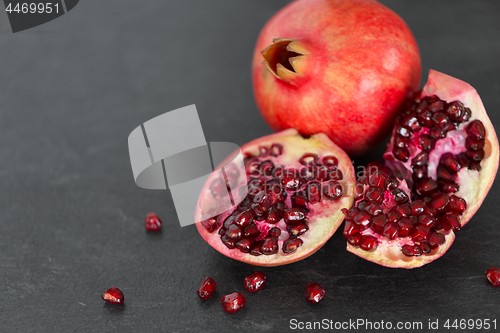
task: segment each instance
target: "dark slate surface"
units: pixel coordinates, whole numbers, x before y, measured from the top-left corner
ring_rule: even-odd
[[[195,103],[200,113],[207,141],[228,141],[240,144],[271,132],[259,114],[253,100],[249,69],[254,42],[262,25],[288,1],[191,0],[176,1],[82,0],[71,12],[54,21],[25,32],[11,34],[5,13],[0,14],[0,144],[0,332],[137,331],[193,332],[286,331],[292,318],[302,321],[327,319],[341,321],[365,318],[374,321],[423,321],[426,326],[429,320],[498,318],[499,292],[486,283],[483,272],[492,265],[500,265],[498,180],[474,219],[459,233],[454,245],[443,258],[420,269],[407,271],[380,267],[346,252],[343,237],[339,232],[313,257],[289,266],[261,269],[270,277],[267,289],[248,297],[247,307],[234,316],[224,313],[218,300],[226,293],[243,290],[242,279],[255,271],[254,267],[223,257],[201,240],[194,226],[180,228],[169,192],[142,190],[133,184],[126,140],[130,131],[144,121],[170,110]],[[424,80],[430,67],[470,82],[479,92],[495,126],[500,129],[500,19],[499,1],[382,1],[408,21],[421,47]],[[328,292],[323,302],[313,307],[303,300],[304,286],[312,280],[323,285]],[[203,277],[209,275],[220,285],[216,294],[208,302],[199,301],[195,291]],[[100,293],[113,284],[126,294],[125,307],[108,306],[100,298]],[[156,211],[164,221],[164,231],[158,235],[146,234],[142,220],[148,211]],[[374,153],[356,162],[368,161],[378,155]]]

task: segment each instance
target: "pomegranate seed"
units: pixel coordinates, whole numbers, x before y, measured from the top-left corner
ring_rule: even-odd
[[[443,130],[447,129],[450,124],[450,121],[448,117],[445,113],[440,112],[436,112],[432,117],[432,118],[434,122],[439,128]]]
[[[303,165],[316,164],[318,160],[318,155],[310,153],[306,153],[299,159],[299,163],[300,163]]]
[[[321,201],[321,184],[318,182],[312,182],[308,184],[307,189],[307,195],[308,199],[311,204],[315,204]]]
[[[387,215],[388,221],[393,222],[397,222],[403,217],[396,211],[392,211]]]
[[[327,167],[329,168],[333,167],[337,167],[338,165],[338,160],[336,157],[332,156],[324,156],[322,159],[322,164]]]
[[[428,173],[427,172],[427,166],[421,166],[419,167],[411,167],[413,168],[413,172],[412,177],[416,182],[421,179],[427,178]]]
[[[456,157],[462,168],[464,167],[468,167],[470,163],[470,159],[467,157],[466,153],[461,153],[456,156]]]
[[[467,207],[467,203],[464,199],[454,195],[453,194],[450,198],[449,208],[451,212],[460,215],[465,211]]]
[[[273,162],[269,160],[264,160],[259,166],[259,170],[261,175],[267,176],[271,176],[274,168],[274,164]]]
[[[488,269],[485,274],[489,282],[495,287],[496,287],[500,286],[500,269],[496,267],[492,267]]]
[[[418,183],[417,188],[417,192],[422,195],[427,195],[432,193],[436,191],[437,190],[437,186],[436,182],[432,179],[430,178],[426,178],[428,179],[423,179]]]
[[[273,169],[272,173],[273,177],[277,178],[281,178],[283,176],[284,172],[285,171],[283,166],[277,166]]]
[[[368,236],[363,236],[359,244],[359,245],[362,249],[366,251],[375,250],[377,246],[377,241],[374,237]]]
[[[466,133],[471,137],[476,140],[481,140],[485,139],[486,133],[486,131],[481,121],[479,120],[472,120],[466,128]]]
[[[349,238],[348,237],[348,242],[354,246],[358,246],[360,244],[363,237],[361,234],[357,233],[358,234],[355,234]]]
[[[398,234],[399,228],[398,224],[390,222],[386,224],[385,223],[382,234],[386,237],[392,240],[392,239],[396,238]]]
[[[449,230],[450,228],[454,231],[458,231],[462,228],[459,221],[459,217],[455,214],[451,213],[445,215],[441,218],[441,222],[445,230]]]
[[[420,256],[422,253],[422,251],[419,246],[405,245],[402,247],[402,251],[404,255],[409,256]]]
[[[433,126],[432,115],[433,114],[429,111],[427,110],[417,115],[417,118],[419,122],[422,126],[430,127]]]
[[[283,146],[279,144],[273,144],[270,149],[270,150],[269,154],[274,157],[276,157],[282,154],[283,150]]]
[[[262,250],[262,246],[264,242],[265,241],[259,241],[255,243],[250,251],[250,254],[256,256],[262,255],[263,254]]]
[[[267,147],[261,146],[259,148],[260,157],[267,157],[269,154],[269,149]]]
[[[435,218],[432,216],[425,214],[423,214],[419,216],[418,221],[419,224],[428,227],[426,228],[431,228],[437,222]]]
[[[409,150],[406,148],[395,148],[393,152],[393,155],[398,159],[404,162],[408,161],[410,154]]]
[[[430,204],[430,206],[437,210],[439,212],[443,211],[446,209],[449,202],[449,196],[445,193],[437,193],[432,196],[432,200]]]
[[[235,313],[241,309],[246,303],[246,299],[244,295],[240,293],[236,292],[225,296],[221,299],[221,303],[223,307],[224,310],[229,313]]]
[[[404,127],[400,126],[399,125],[396,129],[396,133],[400,135],[402,137],[409,138],[411,136],[412,132],[412,131]]]
[[[162,222],[156,214],[151,212],[146,215],[145,222],[145,227],[148,231],[155,232],[160,231],[162,224]],[[216,225],[214,228],[212,224],[211,224],[212,222],[213,221],[204,223],[205,221],[201,223],[211,232],[212,232],[216,229]],[[208,229],[206,224],[210,225],[210,229],[209,228]],[[210,231],[212,228],[214,230]]]
[[[301,246],[303,243],[303,241],[299,238],[288,238],[283,244],[282,251],[285,253],[292,253],[297,250],[297,248]]]
[[[374,217],[373,216],[371,228],[375,231],[380,234],[382,233],[384,229],[384,224],[385,226],[388,222],[387,216],[382,214]],[[353,232],[346,237],[346,233],[344,229],[344,237],[348,238],[349,237],[353,234],[356,232]],[[347,226],[347,222],[349,222],[348,220],[346,223],[346,228]],[[355,231],[358,232],[358,230]]]
[[[205,277],[202,281],[197,291],[198,296],[203,300],[205,300],[209,298],[215,291],[217,287],[216,283],[213,279],[209,277]]]
[[[402,190],[398,188],[399,189],[395,189],[392,193],[394,197],[394,201],[398,204],[403,204],[409,201],[409,198],[407,194]]]
[[[227,191],[227,188],[225,182],[220,179],[217,179],[213,181],[210,186],[210,190],[213,196],[216,197],[220,197],[225,195]]]
[[[428,104],[429,104],[427,100],[425,99],[421,101],[420,101],[418,105],[415,110],[415,113],[418,114],[419,114],[427,110]],[[418,100],[414,101],[417,102],[417,101]]]
[[[236,247],[240,250],[245,253],[249,253],[255,241],[253,239],[247,238],[243,238],[243,239],[236,243]]]
[[[414,215],[419,215],[424,212],[425,208],[425,204],[420,200],[415,200],[411,205],[411,214]]]
[[[272,224],[276,224],[278,222],[282,219],[282,212],[278,209],[276,205],[270,208],[268,212],[267,222]]]
[[[425,254],[426,254],[430,252],[431,250],[430,245],[426,242],[421,242],[419,245],[419,247],[424,255]]]
[[[446,113],[451,119],[456,121],[460,121],[462,116],[464,112],[464,107],[462,103],[458,101],[453,101],[455,102],[450,103],[446,109]]]
[[[438,187],[441,191],[446,192],[450,192],[454,193],[458,191],[459,190],[459,186],[454,181],[446,180],[439,180],[438,183]]]
[[[438,112],[443,110],[445,105],[445,102],[441,100],[437,100],[428,106],[428,110],[434,113]]]
[[[470,166],[469,164],[469,169],[472,170],[481,171],[481,166],[480,162],[471,162]]]
[[[308,302],[312,304],[316,304],[320,302],[324,297],[326,293],[325,292],[325,291],[319,284],[315,283],[311,283],[307,285],[306,290],[306,298]]]
[[[249,225],[253,222],[253,218],[252,214],[248,211],[244,211],[235,216],[234,221],[235,224],[243,228]]]
[[[364,210],[370,214],[370,215],[375,216],[382,214],[382,209],[379,203],[375,202],[369,202],[364,208]]]
[[[291,237],[295,237],[304,234],[309,229],[306,223],[299,223],[299,224],[287,225],[287,230],[289,234]]]
[[[399,185],[399,180],[398,182],[397,178],[391,178],[389,181],[388,187],[387,188],[388,190],[392,190],[396,189]]]
[[[411,220],[407,218],[403,218],[398,222],[397,222],[399,229],[398,235],[403,238],[406,237],[408,237],[410,234],[411,229],[413,228],[413,224]]]
[[[124,302],[124,296],[123,292],[119,289],[115,287],[110,287],[102,293],[101,298],[105,301],[112,304],[123,304]]]
[[[432,127],[429,134],[431,138],[438,140],[445,137],[446,135],[444,131],[438,128],[434,127],[433,129]]]
[[[213,233],[217,228],[218,227],[217,220],[216,218],[210,218],[201,222],[203,226],[207,229],[208,232]],[[146,219],[146,229],[149,230],[150,230],[147,225],[147,217]],[[150,231],[154,231],[156,230],[152,230]]]
[[[278,242],[276,238],[267,238],[264,242],[262,246],[262,250],[263,254],[268,255],[276,254],[278,251]]]
[[[234,224],[233,224],[231,225],[230,225],[226,232],[226,237],[230,240],[234,241],[238,241],[242,238],[243,234],[241,228]]]
[[[287,209],[284,215],[284,219],[287,224],[303,223],[306,218],[306,214],[299,208],[296,207],[294,208]]]
[[[408,204],[404,204],[393,207],[393,210],[398,213],[403,217],[408,217],[411,213],[410,205]]]
[[[472,150],[467,150],[466,153],[467,157],[471,159],[474,162],[480,162],[483,158],[484,160],[485,153],[483,149],[480,149],[476,151]]]
[[[457,173],[461,168],[461,166],[459,162],[452,153],[446,153],[442,155],[440,160],[440,164],[445,166],[450,172]]]
[[[336,200],[340,198],[342,196],[343,192],[343,186],[339,183],[335,181],[330,181],[324,186],[323,187],[323,193],[326,198],[327,199],[332,200]]]
[[[406,148],[408,147],[409,139],[407,138],[402,137],[398,135],[396,135],[394,141],[394,147],[401,148]]]
[[[485,143],[485,140],[476,140],[471,137],[467,137],[465,144],[465,146],[468,150],[472,150],[476,151],[483,148]]]
[[[410,235],[415,242],[419,242],[426,241],[429,237],[429,228],[425,226],[421,225],[417,225],[410,231]]]
[[[272,227],[274,228],[270,229],[267,235],[267,237],[269,237],[278,238],[281,234],[281,229],[276,227]]]
[[[243,233],[244,237],[254,238],[260,235],[260,231],[259,230],[255,224],[251,224],[243,229]]]
[[[415,166],[422,166],[427,165],[429,158],[428,154],[424,152],[421,152],[415,156],[412,160],[412,165]]]
[[[417,119],[414,115],[407,115],[403,120],[402,125],[408,129],[413,132],[416,132],[420,130],[421,129],[421,125],[419,123]]]
[[[362,198],[363,197],[364,189],[364,184],[357,181],[355,186],[354,189],[354,200],[358,200]]]
[[[430,235],[429,240],[429,244],[431,248],[435,248],[444,243],[445,241],[445,237],[443,234],[436,232],[434,232]]]
[[[355,221],[348,220],[347,219],[345,223],[343,235],[346,239],[359,232],[359,228],[357,226],[354,222]]]
[[[422,135],[420,138],[420,143],[422,150],[426,152],[430,152],[434,147],[434,142],[432,138],[430,136],[426,135]]]
[[[231,240],[224,235],[224,236],[221,237],[221,241],[222,241],[224,245],[230,249],[236,248],[235,247],[235,242]]]
[[[295,207],[304,207],[307,205],[308,201],[305,193],[301,192],[296,192],[291,196],[292,206]]]
[[[244,279],[244,287],[247,292],[254,293],[263,289],[265,286],[267,282],[267,275],[259,271],[257,271]]]
[[[354,218],[354,222],[359,226],[361,230],[365,230],[366,229],[370,226],[371,222],[371,216],[368,212],[362,211],[360,211]]]
[[[374,187],[370,187],[367,191],[365,195],[365,198],[370,201],[374,201],[379,203],[380,204],[382,202],[383,198],[383,191],[379,189]]]
[[[439,165],[437,169],[437,178],[441,180],[445,180],[454,181],[454,177],[453,174],[448,171],[444,166],[440,165]]]

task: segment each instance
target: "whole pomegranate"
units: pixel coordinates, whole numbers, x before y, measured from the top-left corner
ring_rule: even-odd
[[[248,185],[230,193],[238,205],[215,217],[197,223],[197,228],[203,239],[219,252],[231,258],[254,265],[265,266],[275,266],[295,262],[311,255],[324,245],[337,229],[344,219],[341,209],[351,207],[353,201],[354,169],[348,155],[323,134],[319,133],[306,139],[299,135],[296,130],[291,129],[254,140],[246,144],[241,148],[245,158],[245,170],[225,168],[229,188],[231,182],[243,176],[248,178]],[[227,191],[219,191],[221,181],[218,174],[212,174],[208,179],[200,195],[196,213],[197,221],[202,220],[203,212],[209,211],[222,200]],[[249,192],[242,202],[240,194]]]
[[[257,105],[268,124],[276,131],[294,127],[302,134],[309,135],[322,132],[352,156],[361,154],[380,142],[390,132],[391,126],[409,91],[418,89],[421,69],[418,47],[411,32],[405,23],[398,15],[374,0],[298,0],[287,5],[268,22],[260,33],[254,52],[252,67],[253,86]]]
[[[397,118],[392,137],[384,157],[386,163],[371,163],[357,182],[355,189],[355,204],[349,211],[345,210],[346,220],[344,235],[348,239],[347,250],[363,258],[385,266],[411,268],[421,266],[438,258],[445,253],[454,241],[455,235],[471,218],[479,208],[493,183],[499,164],[499,143],[493,126],[475,89],[467,83],[431,69],[427,83],[422,91],[409,99],[403,113]]]

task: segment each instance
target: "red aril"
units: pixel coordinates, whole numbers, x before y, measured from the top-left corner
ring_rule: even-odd
[[[354,169],[348,156],[324,134],[320,133],[307,138],[300,136],[296,130],[291,129],[257,139],[243,146],[242,151],[245,157],[246,170],[238,170],[242,174],[246,173],[248,180],[248,195],[235,207],[211,219],[196,224],[198,230],[203,238],[219,252],[231,258],[254,265],[265,266],[274,266],[287,264],[306,258],[321,248],[337,229],[343,220],[342,208],[349,208],[353,201],[353,185],[355,181]],[[207,181],[198,201],[196,216],[200,221],[205,211],[210,211],[218,202],[211,189],[219,180],[214,173]],[[238,191],[232,191],[237,203],[242,199]]]
[[[217,287],[216,283],[213,279],[209,277],[205,277],[202,281],[197,291],[198,296],[202,299],[205,300],[209,298],[215,291]]]
[[[319,284],[315,283],[311,283],[307,285],[306,290],[306,299],[309,303],[314,304],[316,304],[320,302],[324,297],[326,293],[325,291]]]
[[[246,305],[246,298],[243,294],[236,292],[225,296],[221,299],[221,303],[223,307],[224,310],[229,313],[235,313],[241,309],[242,307]]]
[[[149,231],[155,232],[160,231],[162,225],[162,221],[159,218],[156,213],[151,212],[146,215],[145,222],[145,228]]]
[[[359,228],[359,236],[349,234],[347,249],[358,256],[387,267],[401,267],[408,268],[419,267],[436,259],[446,252],[453,242],[455,235],[470,219],[481,205],[495,178],[499,161],[499,149],[497,136],[477,92],[467,83],[438,72],[430,70],[429,79],[422,92],[416,94],[407,101],[405,108],[397,118],[392,137],[384,156],[385,164],[379,163],[369,164],[363,175],[357,181],[358,194],[354,209],[344,211],[347,219],[346,229]],[[366,246],[366,237],[377,239],[374,246]],[[376,193],[383,189],[383,199]],[[398,188],[390,187],[393,182]]]
[[[261,272],[256,272],[251,275],[246,277],[244,280],[244,286],[245,290],[251,293],[254,293],[263,289],[267,283],[267,275]]]
[[[418,47],[410,30],[402,19],[392,11],[376,1],[370,0],[298,0],[290,3],[269,20],[261,32],[254,51],[252,66],[253,87],[257,104],[264,118],[275,131],[293,128],[306,135],[323,132],[350,155],[359,155],[373,147],[389,134],[391,126],[409,91],[418,89],[421,69]],[[418,126],[414,119],[409,121],[411,126]]]
[[[488,269],[485,274],[489,282],[495,287],[499,287],[500,285],[500,269],[496,267],[492,267]]]
[[[102,293],[101,298],[105,301],[112,304],[123,304],[124,302],[124,296],[123,292],[119,289],[115,287],[110,287]]]

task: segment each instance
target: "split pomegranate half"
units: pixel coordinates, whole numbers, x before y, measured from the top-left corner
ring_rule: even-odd
[[[446,252],[453,242],[455,235],[470,219],[479,208],[493,183],[499,165],[499,148],[497,136],[476,90],[469,84],[431,69],[427,83],[422,91],[409,99],[405,110],[397,119],[391,140],[384,155],[385,163],[371,163],[358,180],[355,189],[355,203],[353,208],[344,211],[346,218],[344,236],[348,239],[347,250],[361,257],[384,266],[411,268],[421,266],[436,259]]]
[[[290,129],[254,140],[242,147],[245,161],[245,170],[231,169],[225,168],[228,183],[246,173],[248,186],[232,193],[235,202],[239,202],[242,194],[248,192],[244,200],[224,213],[196,224],[199,233],[211,246],[221,253],[231,258],[254,265],[265,266],[275,266],[287,264],[306,258],[321,248],[337,229],[344,219],[341,209],[351,207],[353,200],[354,169],[348,155],[322,133],[306,138],[300,136],[296,130]],[[199,221],[204,212],[210,211],[223,191],[219,190],[223,183],[214,173],[207,181],[200,195],[195,216]]]

